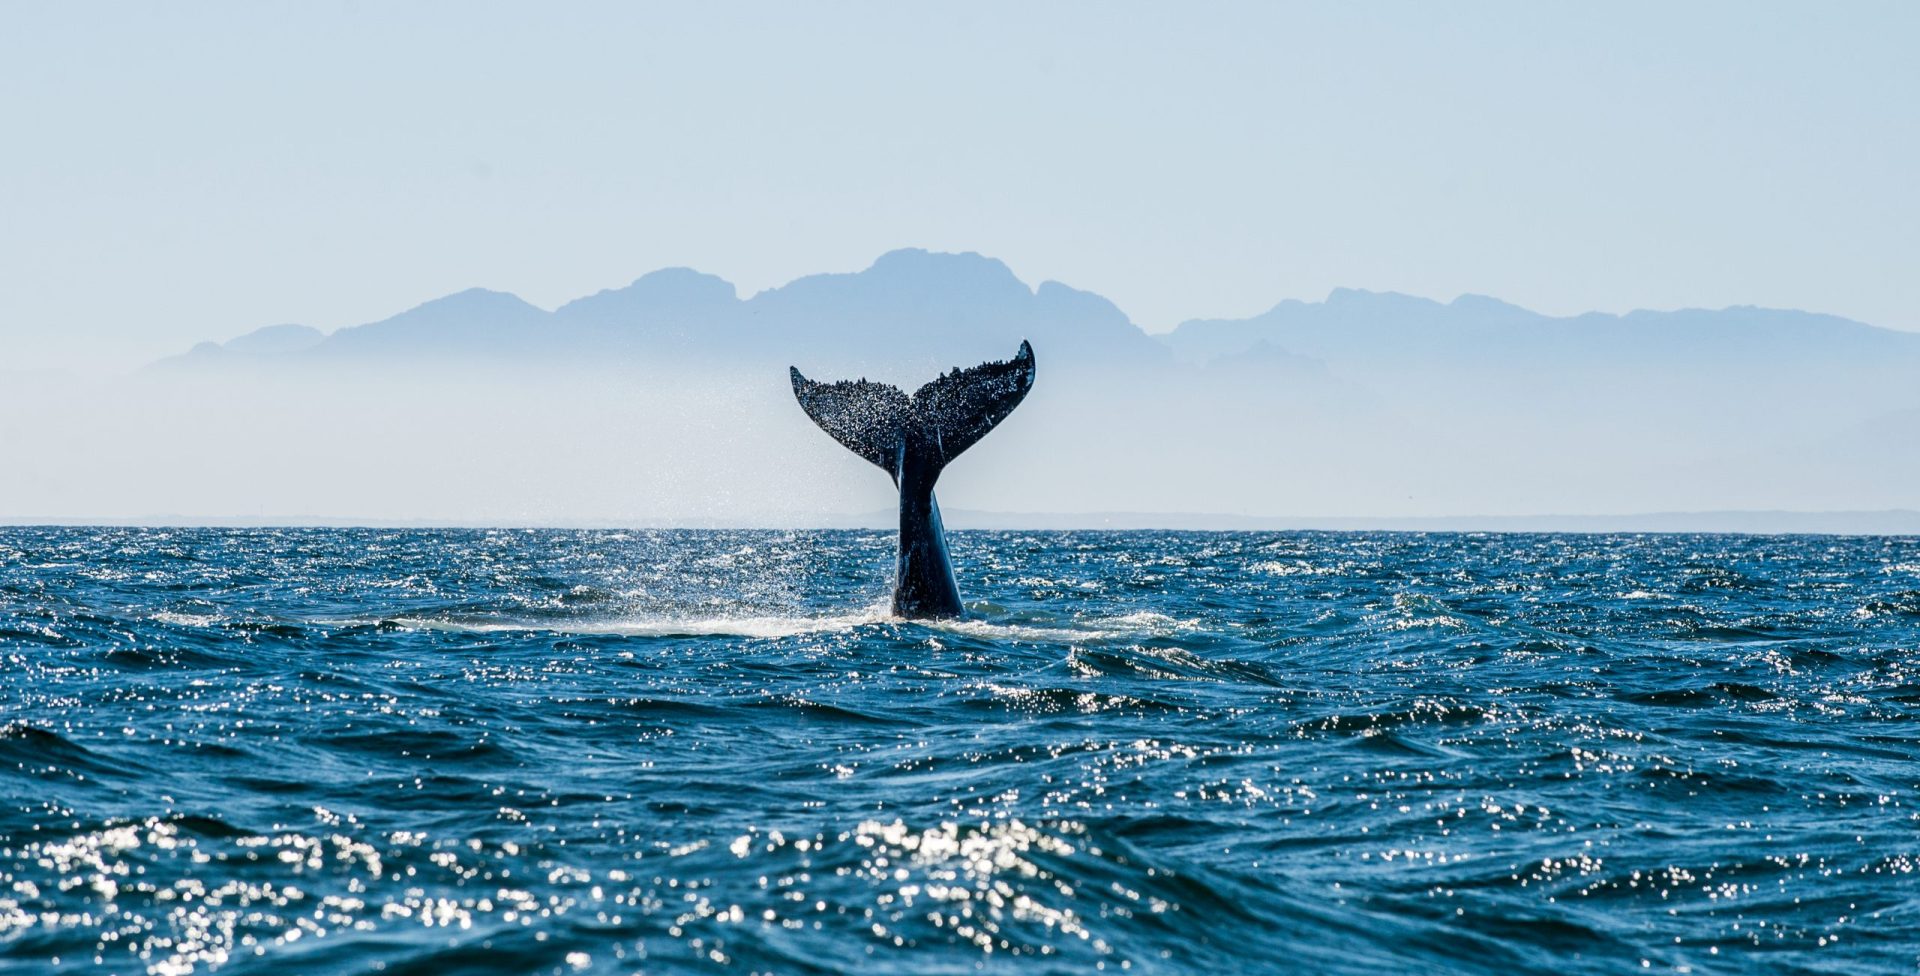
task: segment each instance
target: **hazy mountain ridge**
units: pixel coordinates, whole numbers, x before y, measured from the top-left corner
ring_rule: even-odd
[[[187,354],[161,361],[167,367],[355,362],[622,359],[645,362],[733,364],[804,360],[823,370],[910,366],[929,369],[1007,356],[1023,337],[1063,358],[1055,364],[1160,364],[1171,357],[1106,298],[1049,281],[1030,289],[1002,262],[975,254],[940,254],[911,249],[888,252],[865,271],[811,275],[743,299],[725,279],[684,268],[663,269],[546,312],[509,294],[476,288],[430,301],[384,320],[338,330],[311,344],[274,347],[258,331],[221,344],[203,343]]]
[[[1202,319],[1184,322],[1162,338],[1185,359],[1199,360],[1240,352],[1262,340],[1300,354],[1325,359],[1403,363],[1470,343],[1482,360],[1495,363],[1518,356],[1556,355],[1570,357],[1606,352],[1627,362],[1665,361],[1677,353],[1706,353],[1724,361],[1754,361],[1781,351],[1852,354],[1855,350],[1920,358],[1920,334],[1889,330],[1830,315],[1747,306],[1667,311],[1638,310],[1619,315],[1595,312],[1569,317],[1551,317],[1483,296],[1463,295],[1449,303],[1395,293],[1336,288],[1324,302],[1283,301],[1267,312],[1242,320]]]
[[[730,282],[686,268],[666,269],[545,311],[508,294],[475,288],[334,334],[282,325],[188,353],[97,393],[55,383],[0,420],[25,456],[60,456],[88,444],[67,466],[0,489],[0,508],[17,512],[312,512],[340,519],[424,518],[485,524],[574,520],[721,523],[771,513],[794,525],[885,502],[886,480],[808,426],[788,390],[788,363],[819,379],[865,376],[912,389],[949,367],[1007,357],[1023,337],[1033,341],[1041,378],[1018,412],[942,477],[942,499],[956,510],[1015,512],[1225,512],[1338,520],[1564,513],[1920,509],[1920,337],[1819,314],[1745,307],[1551,317],[1476,294],[1448,302],[1339,288],[1321,302],[1286,301],[1245,320],[1190,320],[1166,335],[1148,335],[1106,298],[1051,281],[1030,288],[1002,262],[978,255],[893,251],[859,272],[813,275],[744,298]],[[161,472],[129,483],[124,470]]]
[[[1320,360],[1345,375],[1434,369],[1437,361],[1466,371],[1504,370],[1523,362],[1580,370],[1756,367],[1804,370],[1813,363],[1905,369],[1920,366],[1920,334],[1894,331],[1824,314],[1753,307],[1548,316],[1487,296],[1464,294],[1447,303],[1397,293],[1338,288],[1320,303],[1288,299],[1249,319],[1192,319],[1161,335],[1148,335],[1107,298],[1048,280],[1029,288],[1002,262],[973,253],[951,254],[905,249],[886,253],[864,271],[810,275],[745,298],[725,279],[686,268],[663,269],[546,311],[507,293],[477,288],[438,298],[383,320],[323,334],[304,326],[271,326],[222,343],[203,343],[168,364],[439,358],[520,360],[616,357],[734,362],[814,356],[824,369],[839,363],[959,362],[974,354],[1003,355],[1001,347],[1024,338],[1068,361],[1161,366],[1170,350],[1181,361],[1197,364],[1256,351]]]

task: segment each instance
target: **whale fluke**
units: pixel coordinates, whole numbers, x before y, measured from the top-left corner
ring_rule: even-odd
[[[896,473],[897,450],[902,434],[914,413],[910,399],[895,386],[863,380],[820,383],[807,379],[795,367],[790,369],[795,395],[805,412],[820,428],[857,455],[892,473]]]
[[[1036,372],[1031,344],[1025,340],[1011,360],[990,362],[964,370],[957,368],[923,385],[910,398],[892,385],[862,380],[822,383],[808,379],[796,368],[789,368],[795,395],[803,409],[818,426],[848,449],[898,478],[902,447],[921,436],[928,440],[941,467],[979,440],[1017,407],[1030,388]]]
[[[1024,340],[1014,358],[951,371],[925,384],[910,397],[891,385],[864,380],[821,383],[808,379],[795,368],[789,369],[796,400],[815,423],[843,446],[889,473],[900,492],[900,545],[893,604],[895,614],[904,617],[951,617],[963,614],[932,489],[943,468],[1007,417],[1029,392],[1036,373],[1032,345]]]

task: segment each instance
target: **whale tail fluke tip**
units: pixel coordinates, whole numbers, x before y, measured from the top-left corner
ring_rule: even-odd
[[[1036,372],[1031,344],[1024,339],[1014,357],[1008,360],[990,362],[942,375],[914,392],[912,400],[916,415],[930,435],[942,466],[965,451],[1008,416],[1030,390]]]

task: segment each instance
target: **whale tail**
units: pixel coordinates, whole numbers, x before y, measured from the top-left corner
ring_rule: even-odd
[[[910,397],[894,386],[863,380],[822,383],[807,379],[795,368],[790,370],[794,394],[805,412],[823,430],[854,453],[887,471],[899,483],[910,462],[933,476],[1007,417],[1030,390],[1036,370],[1031,345],[1024,340],[1012,360],[990,362],[964,370],[957,368],[923,385]]]
[[[1032,347],[1024,340],[1014,358],[951,371],[922,386],[910,397],[893,386],[864,380],[817,384],[791,369],[793,391],[802,408],[815,423],[846,448],[888,472],[899,490],[899,546],[895,572],[893,612],[903,618],[954,618],[965,614],[953,573],[933,488],[943,468],[1009,415],[1031,388],[1035,371]]]

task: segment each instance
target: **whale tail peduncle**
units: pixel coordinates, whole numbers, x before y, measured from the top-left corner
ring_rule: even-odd
[[[805,378],[796,368],[790,370],[794,392],[805,413],[823,430],[854,453],[887,471],[902,488],[910,467],[930,485],[939,471],[1007,417],[1026,395],[1036,374],[1032,346],[1024,340],[1013,359],[953,370],[922,386],[910,397],[894,386],[862,380],[821,383]]]

